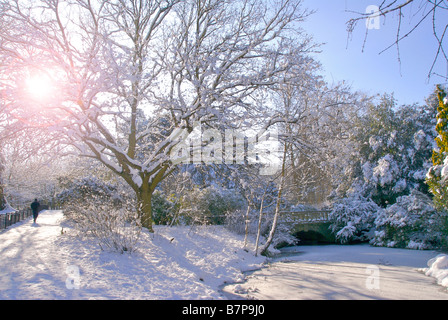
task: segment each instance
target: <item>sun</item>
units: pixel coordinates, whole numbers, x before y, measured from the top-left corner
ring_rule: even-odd
[[[26,90],[30,98],[39,101],[45,101],[51,98],[53,94],[53,90],[54,86],[49,76],[45,74],[34,74],[29,76],[26,80]]]

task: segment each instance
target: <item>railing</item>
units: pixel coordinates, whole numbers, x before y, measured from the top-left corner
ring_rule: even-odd
[[[31,216],[32,216],[32,210],[30,209],[24,209],[22,210],[17,211],[10,213],[4,214],[0,214],[0,230],[5,229],[14,224],[26,219]]]
[[[300,211],[296,212],[292,211],[287,211],[281,212],[281,217],[283,221],[293,223],[299,223],[303,224],[310,223],[320,223],[329,222],[329,215],[331,211],[325,210],[320,211]]]

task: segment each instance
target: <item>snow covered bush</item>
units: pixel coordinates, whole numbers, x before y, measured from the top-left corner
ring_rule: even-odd
[[[115,208],[105,204],[98,206],[81,206],[76,213],[76,228],[82,235],[93,236],[97,241],[102,250],[112,250],[120,253],[131,252],[136,250],[142,227],[138,216],[135,211],[124,208]]]
[[[388,207],[379,214],[375,221],[376,228],[375,237],[371,240],[372,245],[415,249],[427,249],[438,248],[446,246],[446,237],[444,234],[443,225],[447,218],[446,213],[436,210],[430,197],[418,191],[413,190],[410,195],[399,197],[394,205]]]
[[[141,222],[136,212],[134,202],[119,192],[118,186],[114,186],[96,178],[85,178],[71,184],[57,196],[59,202],[63,205],[65,217],[70,221],[74,222],[76,230],[83,236],[93,236],[103,250],[107,249],[116,251],[121,253],[134,251],[141,232]]]
[[[372,201],[359,196],[352,197],[343,199],[333,205],[333,209],[329,216],[331,224],[330,228],[335,235],[337,240],[343,243],[348,243],[354,241],[369,241],[372,235],[371,232],[374,227],[374,222],[376,217],[382,210],[379,206]]]
[[[271,245],[276,249],[284,247],[298,244],[300,240],[295,236],[293,234],[291,231],[291,225],[282,221],[280,221],[277,226],[277,228]],[[266,235],[267,237],[267,231],[266,233],[265,237]]]
[[[85,203],[96,204],[110,203],[111,205],[120,206],[123,204],[125,198],[124,193],[119,191],[119,186],[111,183],[107,183],[104,181],[95,177],[89,177],[70,182],[65,182],[64,184],[65,188],[56,196],[58,203],[65,208],[66,212],[70,212],[72,210],[76,210],[77,207]]]
[[[181,205],[181,212],[183,212],[180,218],[184,223],[189,224],[200,221],[204,223],[220,225],[225,224],[226,218],[230,213],[242,209],[245,204],[245,201],[241,195],[236,190],[230,189],[219,188],[215,186],[211,186],[203,189],[196,188],[184,196]]]

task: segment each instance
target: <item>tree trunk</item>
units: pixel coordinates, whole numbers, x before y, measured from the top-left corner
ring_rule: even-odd
[[[282,195],[285,182],[286,170],[286,159],[287,147],[285,143],[282,166],[281,177],[278,194],[277,196],[275,212],[273,223],[267,240],[263,247],[261,249],[261,254],[263,255],[267,255],[268,253],[268,249],[270,246],[273,240],[276,231],[278,220],[280,215],[281,203]]]
[[[249,229],[249,222],[250,224],[249,215],[251,207],[250,202],[248,204],[246,213],[245,218],[245,233],[244,244],[244,248],[246,248],[247,244]]]
[[[5,209],[6,205],[6,200],[4,192],[3,177],[2,177],[4,169],[3,162],[3,158],[1,154],[0,155],[0,211]]]
[[[152,192],[149,188],[145,188],[141,187],[137,195],[137,201],[138,201],[137,205],[138,215],[141,221],[142,227],[147,228],[152,234],[153,232],[152,204]]]
[[[256,245],[255,250],[255,254],[256,258],[258,256],[258,252],[259,242],[261,234],[261,228],[263,212],[265,195],[266,195],[266,191],[265,191],[262,197],[261,202],[259,213],[259,217],[257,230]]]
[[[2,184],[1,177],[0,180],[0,211],[5,209],[6,205],[6,201],[4,193],[3,185]]]

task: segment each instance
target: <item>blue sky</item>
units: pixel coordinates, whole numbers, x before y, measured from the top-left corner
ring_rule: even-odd
[[[314,37],[315,42],[324,43],[321,48],[323,52],[317,55],[317,60],[321,62],[323,69],[323,74],[330,83],[344,80],[353,88],[373,95],[377,93],[393,93],[400,104],[424,103],[424,99],[433,92],[437,83],[446,83],[442,78],[434,76],[428,80],[428,74],[435,56],[437,48],[437,41],[433,38],[432,29],[432,20],[422,26],[400,44],[401,68],[398,59],[396,46],[381,54],[378,54],[395,41],[398,23],[397,16],[392,16],[386,19],[381,18],[380,30],[369,30],[367,41],[363,53],[362,48],[367,28],[364,22],[360,22],[349,40],[346,28],[346,22],[357,15],[346,11],[365,12],[369,5],[379,5],[382,1],[376,0],[304,0],[304,7],[318,11],[302,25],[306,32]],[[421,17],[415,7],[404,10],[405,18],[402,23],[403,32],[409,30]],[[441,60],[436,71],[441,74],[447,74],[447,67],[445,61]],[[445,25],[448,18],[448,12],[443,17]]]

